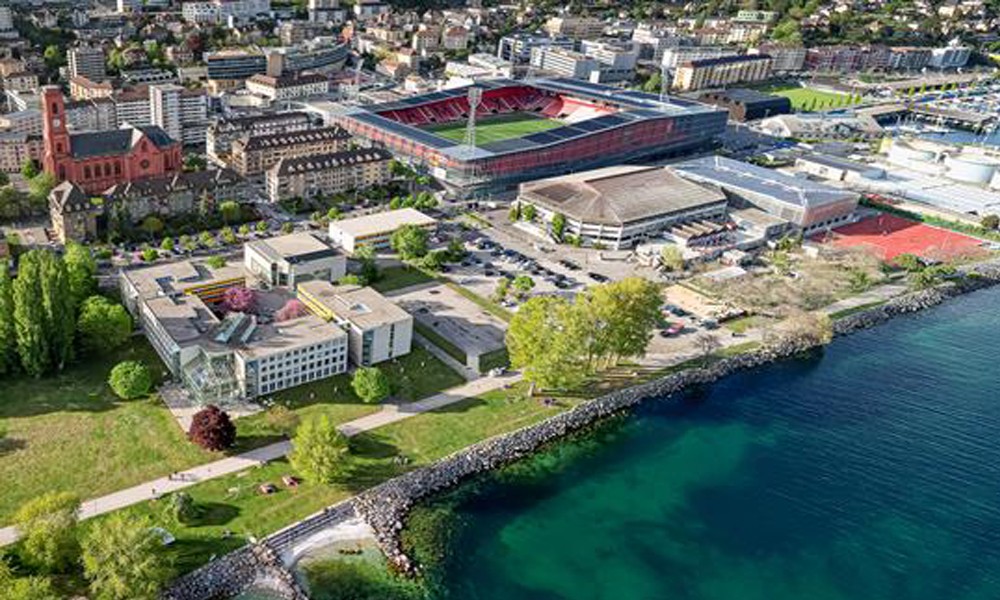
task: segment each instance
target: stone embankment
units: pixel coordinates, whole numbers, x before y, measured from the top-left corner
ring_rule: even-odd
[[[228,554],[176,580],[161,596],[165,600],[200,600],[232,598],[250,589],[265,590],[282,600],[309,600],[307,596],[289,570],[284,566],[274,550],[265,544],[251,544]]]
[[[403,573],[414,573],[418,568],[403,549],[400,536],[409,512],[417,501],[452,487],[469,477],[510,464],[569,434],[580,431],[603,419],[618,414],[647,399],[670,396],[693,386],[708,384],[739,371],[747,370],[797,355],[814,347],[814,343],[791,339],[770,344],[754,351],[721,360],[707,367],[689,369],[646,383],[600,397],[534,425],[478,443],[434,463],[383,483],[360,494],[353,501],[355,510],[375,531],[377,542],[394,568]],[[921,311],[958,295],[1000,283],[1000,262],[989,262],[965,269],[961,279],[936,288],[911,293],[837,320],[834,324],[834,335],[840,336],[878,325],[900,315]]]

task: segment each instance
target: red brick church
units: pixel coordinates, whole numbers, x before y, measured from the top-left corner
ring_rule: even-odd
[[[43,118],[44,149],[43,166],[45,171],[54,175],[59,182],[68,181],[76,184],[89,194],[98,194],[117,184],[178,172],[182,169],[181,142],[173,140],[160,126],[126,126],[116,130],[70,134],[67,129],[64,101],[61,90],[56,85],[43,88]]]

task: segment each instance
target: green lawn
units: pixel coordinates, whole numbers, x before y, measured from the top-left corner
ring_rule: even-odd
[[[344,374],[293,388],[274,394],[275,404],[290,410],[295,416],[288,419],[288,411],[274,408],[237,420],[239,450],[243,450],[277,441],[294,431],[295,424],[303,419],[326,414],[334,423],[342,423],[379,411],[379,404],[370,405],[362,403],[351,388],[350,375]],[[421,399],[466,382],[461,376],[425,349],[414,344],[411,352],[405,356],[377,365],[386,373],[393,384],[393,398],[402,401],[412,401]]]
[[[7,432],[0,442],[0,481],[4,482],[0,502],[0,524],[8,524],[14,511],[25,501],[47,491],[71,491],[85,499],[105,494],[217,458],[187,442],[169,412],[155,399],[118,402],[105,382],[109,371],[120,359],[142,360],[159,375],[164,366],[144,339],[135,336],[128,346],[110,356],[73,365],[62,374],[39,379],[21,378],[0,382],[0,422]]]
[[[371,287],[382,293],[415,285],[433,281],[435,279],[420,269],[404,265],[402,266],[388,267],[380,271],[381,276],[378,281],[374,282]]]
[[[476,128],[476,144],[480,146],[490,143],[520,137],[564,126],[561,121],[541,117],[531,113],[514,113],[483,118],[477,121]],[[460,142],[464,141],[466,128],[466,123],[461,121],[425,126],[426,130],[453,141]]]
[[[762,89],[762,91],[789,98],[795,110],[803,111],[818,110],[846,106],[849,99],[847,95],[824,91],[816,89],[797,86],[775,86]],[[814,99],[816,103],[814,110],[813,105]]]

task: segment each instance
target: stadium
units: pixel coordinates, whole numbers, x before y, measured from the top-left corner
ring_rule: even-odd
[[[674,156],[712,144],[715,137],[724,131],[727,113],[709,105],[568,79],[543,79],[531,81],[494,80],[477,83],[478,106],[474,118],[475,140],[468,139],[466,132],[470,114],[470,87],[454,88],[376,105],[338,105],[331,117],[354,135],[391,151],[397,156],[429,167],[431,174],[461,195],[507,190],[524,181],[643,159]]]

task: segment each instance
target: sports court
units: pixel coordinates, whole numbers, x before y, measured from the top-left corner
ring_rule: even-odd
[[[518,112],[509,114],[478,118],[476,126],[476,145],[481,145],[504,140],[522,137],[535,133],[559,127],[564,124],[559,120],[541,117],[531,113]],[[454,121],[428,126],[423,129],[450,140],[460,142],[464,140],[466,128],[466,121]]]
[[[965,256],[978,251],[981,244],[981,240],[959,233],[927,225],[890,214],[883,213],[833,230],[832,235],[822,234],[814,236],[814,240],[831,244],[839,248],[849,248],[862,247],[868,249],[885,261],[890,261],[902,254],[913,254],[927,259],[942,260],[959,256]]]

